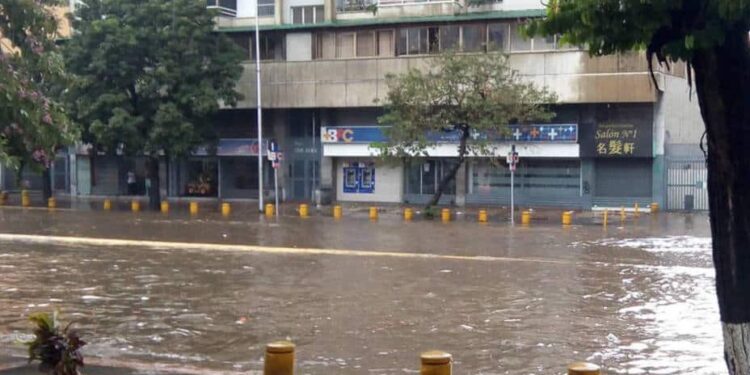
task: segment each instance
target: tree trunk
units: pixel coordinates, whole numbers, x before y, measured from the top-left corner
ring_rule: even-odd
[[[696,55],[693,61],[695,72],[697,94],[706,128],[708,145],[707,161],[708,169],[708,187],[714,264],[716,272],[716,288],[724,337],[724,351],[729,373],[733,375],[750,375],[750,49],[748,45],[747,30],[738,29],[729,35],[723,45]]]
[[[52,197],[52,193],[51,168],[45,168],[42,172],[42,194],[43,202],[47,202],[50,197]]]
[[[146,161],[146,188],[149,201],[149,208],[152,210],[159,210],[161,200],[159,178],[159,160],[158,156],[149,156]]]
[[[454,180],[458,171],[464,162],[467,150],[467,142],[469,135],[469,130],[468,126],[460,126],[459,130],[461,133],[458,149],[458,161],[441,180],[435,193],[427,204],[425,208],[428,213],[430,208],[438,204],[439,200],[449,183]]]

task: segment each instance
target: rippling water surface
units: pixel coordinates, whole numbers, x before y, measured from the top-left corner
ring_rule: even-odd
[[[152,226],[123,214],[119,219],[81,219],[64,213],[34,229],[41,218],[30,214],[19,219],[6,214],[0,217],[0,232],[158,239],[177,241],[184,233],[191,242],[253,244],[350,249],[359,251],[352,255],[310,255],[200,250],[165,250],[158,247],[68,245],[31,243],[5,238],[0,243],[0,359],[20,358],[25,353],[18,343],[30,330],[26,318],[31,312],[60,309],[66,320],[74,320],[89,343],[86,355],[101,360],[198,370],[259,371],[264,343],[285,337],[297,343],[301,374],[416,374],[418,352],[436,347],[453,353],[458,374],[561,374],[566,362],[582,359],[597,362],[614,374],[714,374],[723,372],[720,331],[705,218],[674,216],[606,230],[590,224],[565,230],[551,225],[526,228],[461,224],[415,223],[348,221],[265,223],[196,223],[162,220]],[[361,254],[372,250],[471,256],[477,259],[398,257]],[[108,232],[88,230],[92,226],[110,228]]]

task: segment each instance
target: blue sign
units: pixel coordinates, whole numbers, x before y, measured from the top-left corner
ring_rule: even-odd
[[[542,142],[546,143],[557,142],[569,143],[578,141],[578,124],[530,124],[528,125],[509,125],[506,132],[502,134],[484,134],[476,133],[471,136],[475,139],[483,139],[494,142]],[[321,143],[362,143],[385,142],[387,139],[382,126],[353,126],[349,127],[322,127]],[[458,143],[461,134],[457,131],[430,133],[427,137],[429,141],[440,143]]]

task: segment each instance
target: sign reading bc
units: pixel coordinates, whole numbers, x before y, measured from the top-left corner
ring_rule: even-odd
[[[339,142],[350,143],[354,141],[354,131],[349,128],[327,128],[323,136],[324,137],[323,142]]]

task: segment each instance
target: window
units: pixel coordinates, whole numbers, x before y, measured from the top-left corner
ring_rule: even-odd
[[[460,35],[458,26],[441,26],[440,29],[439,40],[440,38],[440,51],[454,50],[458,50],[459,44]]]
[[[336,33],[336,58],[350,58],[355,56],[354,44],[355,34],[353,33]]]
[[[429,37],[430,33],[428,28],[406,28],[399,30],[399,42],[398,51],[401,56],[405,54],[410,55],[424,54],[428,53],[430,44]],[[434,39],[438,33],[433,33],[433,37]],[[432,42],[436,43],[437,41]]]
[[[229,34],[231,40],[238,46],[243,50],[243,59],[250,59],[250,34]]]
[[[307,6],[291,7],[292,19],[292,24],[309,24],[322,23],[324,20],[324,7],[321,5],[317,6]]]
[[[500,23],[496,24],[488,24],[488,45],[487,47],[488,51],[506,51],[507,49],[509,30],[509,24],[505,23]]]
[[[378,31],[378,56],[394,56],[394,49],[393,34],[394,34],[392,30],[387,30],[383,31]]]
[[[520,24],[512,24],[511,27],[511,51],[527,51],[531,50],[531,40],[527,36],[523,34],[522,30],[521,30],[523,26]]]
[[[335,33],[331,32],[324,32],[315,34],[314,41],[314,51],[313,51],[315,59],[334,59],[336,56],[336,37]]]
[[[463,26],[463,46],[462,50],[465,52],[477,52],[484,51],[485,43],[485,30],[484,25],[470,25],[466,26]]]
[[[536,51],[552,50],[555,49],[555,36],[554,35],[550,36],[538,36],[533,39],[533,49]]]
[[[357,56],[360,57],[374,56],[377,55],[376,42],[376,36],[375,32],[371,31],[366,31],[362,32],[358,32],[356,38],[356,45]]]
[[[261,33],[259,43],[260,41],[260,60],[285,60],[285,35],[281,33]],[[251,43],[252,54],[252,58],[255,59],[255,43]]]
[[[258,0],[258,13],[259,17],[263,17],[274,16],[275,14],[275,1],[273,0]]]
[[[416,159],[410,162],[405,168],[406,178],[406,194],[427,195],[431,195],[435,193],[440,182],[445,175],[456,162],[452,160]],[[450,195],[455,194],[455,180],[446,187],[445,194]]]

